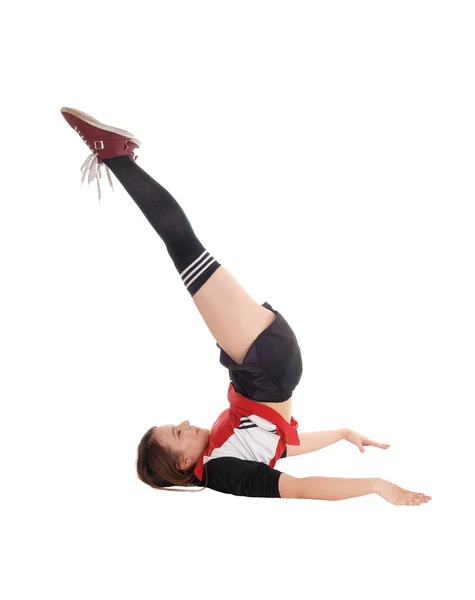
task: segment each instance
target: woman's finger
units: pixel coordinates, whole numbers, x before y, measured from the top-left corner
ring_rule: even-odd
[[[371,440],[371,444],[377,447],[385,449],[389,447],[391,446],[389,444],[385,444],[372,441]]]

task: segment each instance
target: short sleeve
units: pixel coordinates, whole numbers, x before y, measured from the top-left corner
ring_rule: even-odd
[[[213,490],[238,496],[259,497],[280,498],[278,483],[282,472],[273,468],[262,462],[241,459],[233,457],[222,457],[209,460],[207,464],[208,476],[208,480],[206,486]],[[206,481],[206,476],[204,473],[202,484]]]

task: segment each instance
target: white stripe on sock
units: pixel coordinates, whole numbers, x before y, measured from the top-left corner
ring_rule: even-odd
[[[205,254],[208,254],[208,251],[205,250],[196,260],[192,263],[181,273],[180,274],[181,277],[192,267],[199,261],[200,261]]]
[[[183,282],[186,283],[187,279],[188,281],[192,275],[206,263],[209,259],[214,257],[212,257],[207,251],[208,256],[200,261],[195,268],[186,275],[186,277],[182,277]]]
[[[211,257],[212,259],[202,270],[198,272],[194,278],[186,285],[186,289],[187,288],[206,270],[207,270],[212,263],[217,262],[216,259],[215,259]]]

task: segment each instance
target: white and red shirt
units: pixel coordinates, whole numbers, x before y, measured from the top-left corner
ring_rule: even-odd
[[[214,490],[240,496],[281,497],[277,485],[282,472],[273,468],[277,460],[285,457],[287,444],[298,446],[300,442],[297,431],[298,423],[292,416],[290,424],[275,410],[243,396],[236,391],[231,381],[228,388],[228,399],[230,406],[220,414],[210,430],[210,441],[195,466],[194,473],[204,486],[206,479],[203,466],[207,465],[208,478],[206,486]]]

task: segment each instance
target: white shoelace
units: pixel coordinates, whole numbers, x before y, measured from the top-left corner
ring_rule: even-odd
[[[109,169],[105,163],[98,164],[97,158],[95,154],[91,153],[84,162],[81,168],[81,170],[83,173],[80,186],[81,188],[87,174],[88,174],[88,186],[95,178],[97,182],[99,202],[100,203],[101,196],[101,192],[99,180],[102,178],[101,166],[104,164],[109,182],[112,189],[114,191]]]

